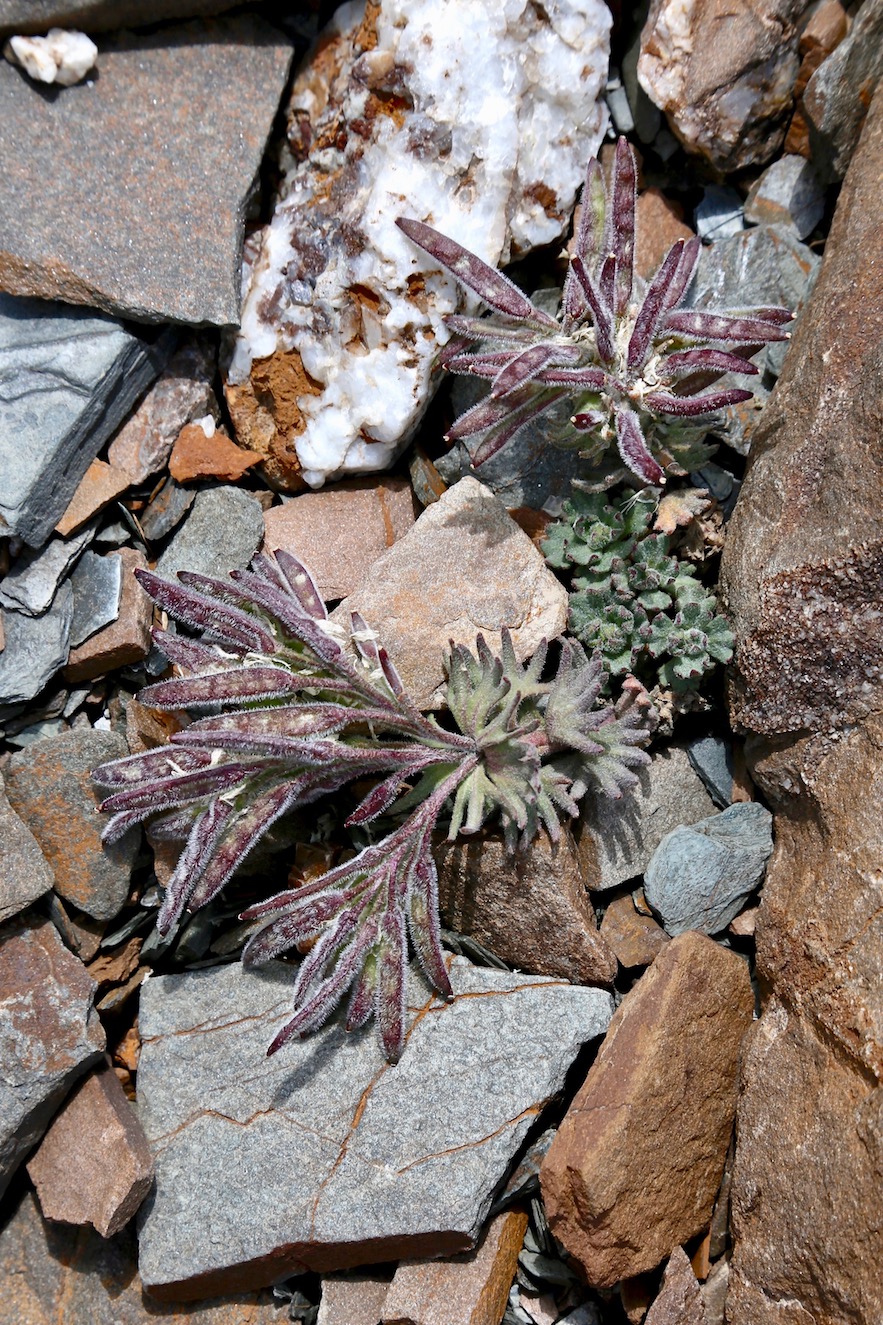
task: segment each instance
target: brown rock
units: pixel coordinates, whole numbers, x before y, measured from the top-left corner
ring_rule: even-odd
[[[826,1037],[815,1032],[807,1017],[792,1013],[775,998],[747,1040],[739,1113],[739,1138],[733,1184],[732,1211],[735,1251],[731,1264],[727,1319],[735,1325],[809,1325],[816,1322],[868,1325],[883,1319],[883,1238],[880,1215],[880,1192],[883,1179],[883,1092],[870,1073],[861,1071]]]
[[[92,979],[99,985],[115,984],[127,980],[137,968],[143,937],[136,935],[117,948],[101,952],[87,962],[87,968]]]
[[[451,639],[474,647],[477,634],[482,633],[492,648],[499,648],[501,627],[509,627],[518,657],[529,657],[543,640],[555,639],[566,627],[567,596],[563,586],[545,565],[544,559],[490,491],[473,478],[463,478],[423,512],[411,531],[378,558],[371,578],[336,608],[332,619],[349,622],[351,610],[359,611],[387,648],[415,702],[426,707],[442,701],[443,657]]]
[[[579,860],[570,832],[565,828],[556,849],[544,831],[528,850],[509,855],[501,839],[493,836],[439,843],[434,852],[439,870],[439,903],[444,924],[455,931],[473,937],[512,967],[535,974],[556,975],[580,984],[611,984],[617,973],[616,959],[599,933],[579,865]]]
[[[340,599],[356,590],[365,580],[377,558],[413,527],[416,513],[412,489],[406,480],[393,478],[377,480],[349,480],[317,492],[305,493],[265,512],[265,550],[281,548],[299,557],[312,571],[326,600]]]
[[[177,436],[169,460],[169,472],[176,482],[183,483],[212,478],[224,481],[236,482],[261,459],[256,453],[246,451],[235,444],[223,430],[217,429],[208,434],[201,421],[185,424]]]
[[[873,102],[839,200],[819,278],[796,332],[779,384],[764,412],[724,556],[723,583],[738,642],[731,700],[735,720],[752,735],[747,745],[754,777],[776,813],[775,844],[757,920],[758,975],[771,1000],[751,1038],[742,1082],[732,1200],[735,1245],[728,1310],[729,1325],[867,1325],[883,1316],[879,1266],[883,1258],[879,1192],[883,1043],[883,1008],[878,977],[883,964],[883,916],[879,896],[879,864],[883,843],[879,807],[883,786],[883,625],[878,615],[883,571],[883,472],[879,444],[883,421],[883,238],[875,212],[883,166],[883,98]]]
[[[660,1291],[646,1317],[645,1325],[706,1325],[706,1317],[700,1287],[687,1256],[682,1247],[676,1247],[672,1253],[667,1264]]]
[[[0,777],[0,922],[6,921],[45,893],[53,886],[53,875],[34,836],[10,805],[6,795],[2,777]]]
[[[112,1068],[106,1063],[86,1076],[65,1103],[27,1165],[29,1175],[34,1182],[44,1217],[69,1223],[92,1225],[105,1239],[119,1232],[134,1215],[150,1188],[153,1171],[150,1149],[136,1113],[128,1101]]]
[[[7,925],[0,937],[0,1044],[2,1048],[2,1071],[0,1075],[0,1195],[5,1189],[13,1172],[39,1139],[70,1087],[104,1052],[105,1035],[92,1004],[95,987],[81,962],[65,948],[52,923]]]
[[[90,1229],[50,1223],[41,1217],[35,1194],[28,1190],[0,1233],[0,1281],[4,1287],[0,1317],[8,1325],[80,1325],[150,1325],[160,1320],[170,1325],[281,1325],[279,1303],[270,1289],[190,1304],[185,1308],[161,1307],[144,1295],[136,1266],[135,1234],[131,1226],[107,1241]]]
[[[125,471],[103,461],[95,459],[89,466],[64,514],[55,527],[55,531],[65,537],[79,530],[96,514],[108,505],[131,485],[131,476]]]
[[[692,239],[694,232],[683,222],[683,209],[668,199],[659,188],[649,188],[639,194],[637,203],[635,264],[638,274],[648,281],[652,278],[673,243],[680,239]]]
[[[675,1248],[707,1226],[725,1162],[736,1104],[736,1081],[741,1040],[752,1019],[754,1002],[747,967],[740,958],[693,931],[673,939],[619,1006],[593,1068],[562,1123],[540,1173],[550,1227],[569,1253],[579,1261],[591,1283],[605,1287],[654,1267]]]
[[[475,1251],[444,1261],[418,1262],[402,1262],[396,1271],[384,1303],[381,1325],[500,1325],[527,1225],[527,1215],[521,1211],[511,1209],[492,1220]]]
[[[102,822],[96,811],[97,797],[90,773],[98,764],[127,754],[125,742],[116,733],[85,728],[74,728],[44,739],[16,753],[9,762],[5,780],[10,803],[35,836],[54,874],[56,892],[96,919],[110,919],[117,915],[127,898],[131,870],[137,848],[137,836],[130,833],[111,846],[104,847],[100,837]]]
[[[184,425],[196,418],[217,414],[217,403],[211,386],[215,370],[214,352],[206,341],[192,340],[176,351],[161,376],[151,388],[132,416],[119,431],[109,447],[108,458],[113,465],[128,472],[133,483],[141,483],[164,467],[176,438]]]
[[[5,61],[0,67],[0,101],[7,148],[0,256],[0,283],[6,292],[81,304],[144,320],[228,325],[238,322],[241,298],[241,254],[245,207],[286,80],[293,49],[279,31],[252,14],[183,24],[144,34],[116,33],[99,41],[99,76],[55,96],[42,96]],[[180,131],[199,107],[200,132],[194,136]]]
[[[627,969],[649,965],[670,940],[660,925],[650,916],[642,914],[637,910],[631,895],[614,899],[608,906],[601,923],[600,934],[613,952],[621,965]]]
[[[92,679],[117,668],[138,662],[147,656],[151,646],[151,628],[153,617],[153,603],[138,583],[133,573],[136,568],[147,568],[146,558],[135,548],[121,548],[118,554],[122,561],[122,582],[118,616],[116,620],[94,634],[70,652],[68,663],[63,673],[66,681],[75,682]]]
[[[378,1325],[382,1314],[383,1304],[390,1287],[389,1278],[366,1275],[328,1276],[322,1278],[322,1295],[316,1325]]]
[[[700,0],[687,7],[678,0],[652,0],[642,35],[638,74],[642,88],[667,115],[670,126],[688,149],[702,154],[720,171],[730,171],[770,160],[781,144],[792,103],[792,87],[799,67],[797,21],[805,8],[805,0],[772,0],[760,9],[747,4],[733,6],[729,0]]]

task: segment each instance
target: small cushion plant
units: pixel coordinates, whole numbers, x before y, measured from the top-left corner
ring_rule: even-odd
[[[155,631],[156,642],[182,675],[147,687],[140,699],[157,709],[211,709],[171,738],[171,744],[102,765],[93,776],[109,793],[101,808],[113,814],[104,834],[108,842],[147,819],[154,839],[180,840],[184,844],[159,913],[158,928],[166,934],[186,909],[197,910],[217,895],[252,848],[280,817],[366,777],[375,782],[346,822],[366,826],[387,815],[393,825],[373,843],[317,880],[259,903],[242,916],[264,922],[244,949],[246,964],[262,963],[298,945],[313,944],[302,962],[294,992],[295,1014],[269,1047],[272,1053],[294,1034],[316,1030],[350,990],[347,1027],[359,1027],[376,1013],[385,1052],[394,1061],[402,1051],[406,1029],[404,992],[409,938],[427,977],[444,996],[452,993],[440,943],[436,871],[429,842],[445,807],[450,807],[449,836],[474,832],[497,813],[510,845],[531,840],[542,823],[555,840],[561,814],[576,815],[579,800],[591,789],[616,798],[637,782],[633,769],[647,762],[651,707],[642,686],[630,680],[616,705],[599,701],[605,678],[599,654],[589,658],[577,642],[564,640],[554,676],[544,681],[545,645],[522,666],[505,631],[499,656],[479,636],[475,655],[463,645],[452,646],[447,662],[449,727],[417,710],[375,634],[356,613],[348,631],[330,620],[311,573],[293,557],[280,550],[223,580],[182,570],[177,585],[144,570],[135,573],[149,595],[192,634]]]
[[[756,375],[750,359],[766,342],[788,339],[789,310],[777,306],[722,312],[682,308],[699,257],[700,240],[677,240],[648,284],[634,270],[637,167],[633,148],[621,137],[616,146],[610,189],[606,186],[598,160],[589,161],[582,213],[564,289],[559,320],[532,303],[516,285],[453,240],[420,221],[401,217],[397,223],[408,237],[490,307],[490,317],[450,315],[445,321],[453,336],[440,357],[447,370],[489,380],[490,393],[458,419],[447,434],[450,440],[480,436],[471,460],[476,468],[504,447],[524,425],[540,416],[557,417],[565,405],[569,419],[552,439],[561,445],[577,447],[596,464],[615,446],[619,464],[602,476],[605,485],[636,476],[642,484],[663,485],[667,474],[681,475],[699,467],[711,452],[700,444],[712,415],[724,407],[751,398],[751,390],[715,386],[727,374]]]
[[[550,566],[572,573],[569,629],[589,650],[599,650],[607,673],[614,678],[630,672],[652,684],[655,680],[679,693],[695,689],[707,673],[732,657],[734,639],[726,620],[716,612],[717,600],[697,578],[693,566],[670,555],[671,538],[650,528],[657,501],[649,494],[631,495],[616,501],[602,495],[576,490],[562,508],[562,519],[551,526],[542,547]]]

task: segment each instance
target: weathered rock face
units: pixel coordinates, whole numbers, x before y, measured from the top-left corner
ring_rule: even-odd
[[[754,1002],[746,964],[739,957],[693,931],[670,941],[618,1008],[596,1060],[553,1141],[540,1174],[550,1227],[567,1251],[580,1262],[590,1283],[604,1287],[653,1268],[679,1245],[707,1226],[724,1165],[734,1117],[740,1044],[752,1020]]]
[[[672,1252],[666,1268],[660,1292],[647,1314],[646,1325],[706,1325],[706,1316],[699,1285],[688,1258],[683,1249],[679,1247]]]
[[[139,1241],[141,1276],[150,1293],[175,1300],[268,1283],[303,1265],[325,1271],[404,1257],[451,1255],[473,1246],[505,1169],[547,1100],[558,1090],[581,1045],[605,1031],[613,1007],[610,994],[558,981],[478,968],[458,959],[450,967],[456,1000],[445,1006],[414,976],[409,998],[411,1026],[404,1055],[395,1068],[385,1062],[373,1028],[348,1036],[337,1021],[268,1060],[265,1047],[290,1014],[294,969],[274,962],[255,974],[235,965],[153,979],[144,985],[139,1022],[143,1043],[138,1072],[139,1109],[156,1161],[156,1189],[147,1202]]]
[[[738,640],[731,696],[734,720],[751,734],[752,772],[776,813],[775,841],[757,924],[758,975],[774,996],[752,1037],[743,1083],[733,1187],[735,1244],[727,1318],[731,1325],[786,1325],[833,1321],[869,1325],[883,1315],[879,1265],[883,1256],[879,1204],[880,1106],[883,1075],[883,1013],[879,977],[883,961],[880,798],[883,793],[883,626],[878,612],[883,574],[883,337],[883,240],[879,224],[879,180],[883,171],[883,99],[876,97],[845,182],[819,278],[759,432],[724,558],[723,585]]]
[[[600,0],[566,0],[551,7],[499,0],[448,0],[441,12],[436,0],[370,0],[364,8],[347,7],[327,30],[316,56],[296,82],[288,110],[291,162],[273,218],[252,255],[250,279],[227,382],[227,399],[241,444],[264,455],[267,476],[284,490],[388,466],[416,425],[430,394],[430,369],[438,343],[448,339],[441,318],[462,305],[462,291],[393,224],[401,214],[427,221],[492,263],[560,238],[589,158],[600,144],[607,115],[599,99],[606,76],[610,14]]]
[[[809,137],[824,180],[841,179],[845,174],[861,132],[867,110],[883,72],[883,0],[865,0],[856,16],[850,33],[811,76],[803,93],[802,107],[809,124]]]
[[[730,171],[769,160],[783,141],[792,100],[792,89],[799,66],[796,23],[806,6],[806,0],[773,0],[760,8],[747,4],[734,6],[727,0],[697,0],[689,5],[680,0],[653,0],[641,40],[638,75],[643,90],[667,115],[671,127],[688,149],[702,154],[719,170]]]
[[[171,27],[159,34],[113,36],[100,42],[99,76],[53,97],[42,95],[7,62],[0,63],[0,109],[6,167],[0,197],[0,287],[14,294],[60,299],[146,320],[231,324],[239,321],[240,267],[245,206],[287,78],[293,48],[280,33],[255,15]],[[179,131],[196,106],[204,107],[198,135]]]
[[[54,880],[52,873],[33,834],[10,806],[0,776],[0,922],[8,920],[52,887]]]

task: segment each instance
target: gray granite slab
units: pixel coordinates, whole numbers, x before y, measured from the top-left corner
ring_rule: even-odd
[[[94,526],[88,526],[77,534],[67,538],[53,537],[40,551],[26,548],[11,567],[8,573],[0,583],[0,604],[31,616],[41,615],[51,604],[59,584],[92,537]]]
[[[162,367],[172,342],[170,332],[137,334],[111,318],[58,304],[0,294],[0,521],[32,547],[41,547],[62,515],[91,462]],[[6,64],[5,69],[19,80],[23,75]]]
[[[0,704],[13,704],[33,700],[67,660],[73,607],[73,592],[68,582],[58,588],[51,610],[38,617],[7,609],[2,609],[3,628],[5,633],[5,646],[0,655]]]
[[[286,81],[294,48],[281,32],[254,14],[169,26],[146,34],[122,33],[98,39],[98,76],[48,96],[8,63],[0,63],[0,153],[5,167],[0,182],[0,287],[14,294],[59,299],[142,320],[226,325],[239,322],[244,214]]]
[[[14,924],[6,928],[0,938],[0,1189],[1,1195],[15,1169],[39,1139],[73,1082],[104,1052],[105,1035],[93,1005],[94,984],[82,963],[63,944],[51,921],[31,924]]]
[[[172,579],[177,572],[184,569],[224,577],[231,569],[245,567],[261,543],[264,531],[263,510],[256,498],[239,488],[224,486],[205,490],[197,494],[189,513],[160,558],[157,567],[158,573]]]
[[[71,582],[74,595],[73,618],[71,628],[71,646],[77,646],[97,631],[118,618],[122,584],[122,562],[119,556],[113,553],[102,556],[87,550],[72,573]]]
[[[710,934],[719,933],[738,914],[750,893],[761,883],[772,848],[772,817],[769,811],[757,802],[736,803],[719,814],[692,825],[678,828],[666,836],[656,850],[645,872],[644,891],[647,902],[658,916],[667,933],[674,936],[691,929]]]
[[[337,1022],[267,1059],[266,1047],[290,1014],[294,969],[279,962],[253,973],[234,965],[151,979],[142,987],[138,1108],[156,1159],[156,1185],[140,1229],[140,1273],[153,1295],[174,1299],[268,1282],[304,1265],[324,1271],[396,1258],[454,1253],[473,1244],[506,1167],[544,1104],[562,1085],[567,1069],[583,1043],[605,1032],[613,1002],[605,992],[547,979],[478,968],[455,958],[450,971],[457,999],[449,1006],[430,996],[414,977],[410,986],[411,1027],[402,1060],[394,1067],[384,1061],[373,1026],[348,1036]]]

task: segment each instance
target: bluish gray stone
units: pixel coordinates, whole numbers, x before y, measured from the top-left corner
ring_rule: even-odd
[[[744,228],[743,204],[740,196],[733,188],[711,185],[704,190],[702,199],[695,210],[695,222],[697,232],[701,238],[713,241],[719,241],[740,233]]]
[[[71,646],[75,647],[118,617],[122,584],[122,563],[120,557],[113,553],[102,556],[88,550],[82,557],[71,575],[71,583],[74,595],[74,605],[71,629]]]
[[[135,333],[114,319],[64,305],[0,294],[0,519],[30,546],[42,546],[65,510],[90,463],[164,365],[173,340],[170,331]]]
[[[88,526],[76,534],[67,538],[54,537],[39,551],[27,548],[21,553],[0,585],[0,604],[31,616],[41,615],[51,604],[59,584],[92,537],[94,526]]]
[[[157,567],[158,573],[168,578],[174,577],[178,570],[191,570],[210,575],[224,576],[232,569],[245,567],[259,546],[264,532],[263,510],[257,499],[240,488],[225,486],[199,491],[186,519],[160,558]]]
[[[732,799],[733,773],[732,744],[720,736],[709,735],[688,742],[686,748],[691,763],[716,803],[723,808],[729,807]]]
[[[67,660],[73,607],[73,594],[69,583],[63,583],[57,592],[51,609],[38,618],[10,609],[3,609],[3,623],[6,645],[0,655],[0,704],[13,704],[34,699]]]
[[[756,801],[734,804],[721,813],[692,825],[678,828],[666,836],[656,850],[645,873],[643,894],[671,937],[693,929],[710,935],[720,932],[740,911],[747,897],[761,883],[772,848],[772,814]]]
[[[810,161],[799,155],[785,155],[772,163],[751,187],[745,203],[745,217],[750,222],[778,224],[793,231],[800,240],[807,237],[823,217],[825,206],[825,192]]]
[[[145,538],[152,543],[161,542],[178,526],[192,506],[197,494],[194,489],[180,486],[169,476],[160,492],[150,503],[141,515],[140,524]]]
[[[138,1084],[140,1116],[156,1160],[156,1189],[146,1204],[139,1240],[141,1277],[150,1294],[176,1299],[222,1290],[225,1283],[266,1283],[304,1265],[324,1271],[407,1256],[446,1255],[469,1248],[477,1237],[500,1180],[544,1103],[559,1089],[581,1045],[603,1033],[612,1013],[612,998],[605,992],[548,979],[474,967],[454,958],[450,972],[457,997],[450,1006],[429,995],[416,976],[409,985],[410,1030],[404,1054],[396,1067],[384,1061],[373,1025],[347,1035],[338,1018],[318,1033],[267,1058],[265,1048],[290,1015],[295,969],[278,962],[252,973],[237,964],[151,979],[143,987],[139,1024],[143,1041]]]
[[[809,126],[814,165],[825,183],[836,182],[844,177],[859,139],[867,110],[883,72],[883,0],[865,0],[856,13],[849,34],[813,73],[803,93],[802,105]]]

